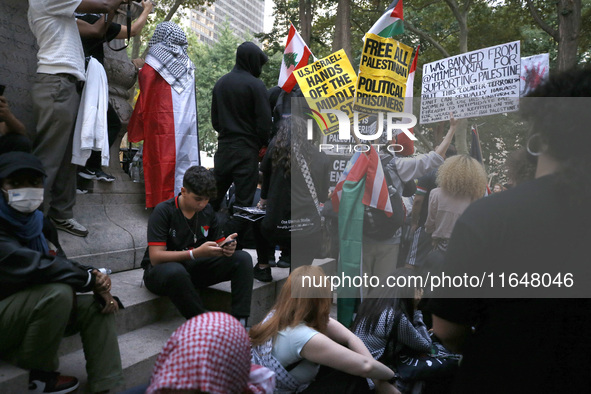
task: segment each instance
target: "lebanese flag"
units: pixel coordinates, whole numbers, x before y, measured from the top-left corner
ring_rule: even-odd
[[[371,28],[368,32],[385,38],[389,38],[395,35],[404,33],[403,14],[403,4],[402,0],[394,0],[388,7],[385,12]]]
[[[365,179],[365,187],[362,202],[365,205],[384,211],[387,216],[391,216],[393,212],[383,169],[381,162],[377,153],[372,146],[369,151],[365,153],[357,152],[351,158],[333,192],[332,198],[333,208],[338,213],[344,185],[348,182],[357,184],[360,180]]]
[[[404,112],[409,113],[413,113],[413,93],[414,79],[417,63],[418,56],[420,47],[420,45],[416,49],[415,55],[410,68],[409,73],[407,80],[406,87],[406,94],[405,101]],[[402,152],[395,153],[400,156],[405,157],[411,156],[414,152],[414,141],[409,138],[405,133],[400,132],[396,136],[396,143],[403,146]],[[414,135],[414,131],[412,127],[409,131]]]
[[[281,88],[288,93],[291,92],[296,83],[295,75],[293,75],[293,71],[302,67],[308,65],[308,61],[311,54],[310,50],[293,25],[290,22],[290,27],[282,61],[278,83]]]
[[[197,129],[197,114],[195,98],[195,84],[191,83],[180,95],[164,80],[156,70],[146,63],[139,72],[138,77],[140,92],[132,115],[128,125],[128,141],[133,142],[144,141],[143,150],[143,162],[146,197],[146,207],[153,207],[161,202],[172,198],[180,192],[184,173],[189,167],[200,164],[199,151],[199,143]]]

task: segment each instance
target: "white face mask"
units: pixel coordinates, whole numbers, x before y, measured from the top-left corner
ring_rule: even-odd
[[[25,213],[30,213],[35,211],[43,202],[44,188],[19,188],[6,191],[8,195],[8,205],[14,209],[20,212]]]

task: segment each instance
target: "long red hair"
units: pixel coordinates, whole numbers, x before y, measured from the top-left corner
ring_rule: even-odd
[[[278,332],[288,327],[294,327],[302,323],[320,332],[325,332],[330,314],[331,298],[330,286],[326,281],[326,276],[321,268],[314,266],[302,266],[292,272],[284,285],[273,308],[273,315],[265,321],[251,328],[249,333],[253,347],[265,343],[268,339],[276,336]]]

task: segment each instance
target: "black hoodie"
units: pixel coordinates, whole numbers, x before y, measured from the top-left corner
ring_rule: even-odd
[[[251,42],[245,42],[238,47],[236,54],[236,64],[231,72],[219,79],[213,89],[211,114],[213,127],[218,133],[218,148],[230,147],[249,148],[257,152],[262,146],[267,145],[271,126],[271,113],[267,96],[267,90],[263,82],[259,78],[263,65],[267,62],[268,58],[258,46]]]

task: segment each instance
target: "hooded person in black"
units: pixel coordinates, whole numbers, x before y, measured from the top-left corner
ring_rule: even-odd
[[[251,207],[257,186],[258,172],[258,153],[260,148],[267,145],[271,126],[271,114],[265,84],[258,78],[268,58],[258,46],[251,42],[245,42],[237,48],[236,63],[233,70],[219,79],[213,89],[211,114],[213,127],[218,133],[218,149],[214,158],[215,174],[218,197],[210,203],[217,211],[225,194],[233,181],[235,185],[235,206]],[[228,234],[236,232],[240,235],[248,223],[239,220],[231,219],[225,228]]]

